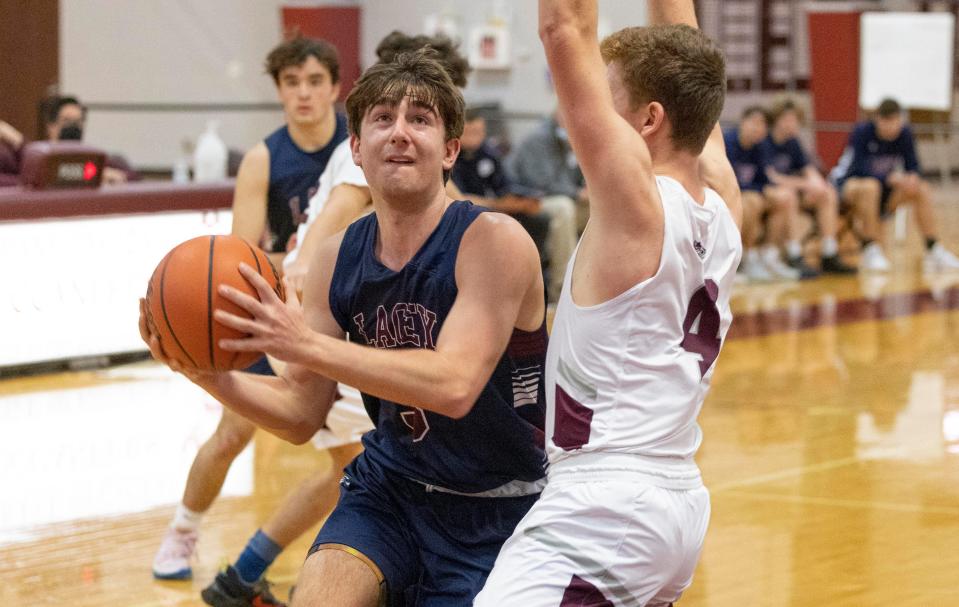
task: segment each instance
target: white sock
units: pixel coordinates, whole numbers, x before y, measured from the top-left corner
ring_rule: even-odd
[[[838,243],[834,237],[824,237],[822,240],[821,251],[822,257],[832,257],[838,254]]]
[[[171,524],[172,527],[180,531],[192,531],[198,529],[203,517],[204,513],[200,512],[195,512],[180,503],[177,508],[174,518]]]
[[[794,259],[802,256],[802,249],[801,245],[798,241],[794,240],[790,240],[785,243],[785,248],[788,259]]]

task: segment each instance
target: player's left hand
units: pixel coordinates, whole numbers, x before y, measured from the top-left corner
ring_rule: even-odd
[[[307,324],[303,310],[295,289],[287,278],[283,279],[286,292],[286,301],[281,300],[263,277],[248,265],[242,262],[239,266],[240,272],[258,294],[259,300],[228,285],[220,285],[218,293],[247,311],[253,319],[244,318],[217,308],[213,317],[222,324],[249,335],[239,339],[221,339],[218,345],[226,351],[259,351],[285,362],[304,362],[313,333]]]

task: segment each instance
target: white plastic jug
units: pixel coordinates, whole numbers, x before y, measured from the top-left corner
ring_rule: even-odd
[[[194,170],[194,182],[207,182],[226,179],[227,171],[228,151],[226,146],[216,133],[217,121],[209,121],[205,131],[199,138],[196,145],[193,158]]]

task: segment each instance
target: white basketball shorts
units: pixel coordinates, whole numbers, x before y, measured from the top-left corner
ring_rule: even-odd
[[[702,547],[710,515],[709,493],[703,486],[690,489],[667,489],[645,481],[652,480],[644,475],[621,470],[580,472],[551,474],[543,494],[504,545],[483,589],[474,601],[474,607],[611,607],[668,605],[676,601],[691,582]]]

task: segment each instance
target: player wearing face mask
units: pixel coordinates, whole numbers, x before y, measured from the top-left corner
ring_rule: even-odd
[[[46,117],[47,138],[51,141],[83,141],[87,108],[75,97],[62,95],[49,104],[49,111]],[[142,180],[142,176],[134,170],[128,161],[121,155],[109,154],[107,158],[103,174],[104,183],[113,184]]]

